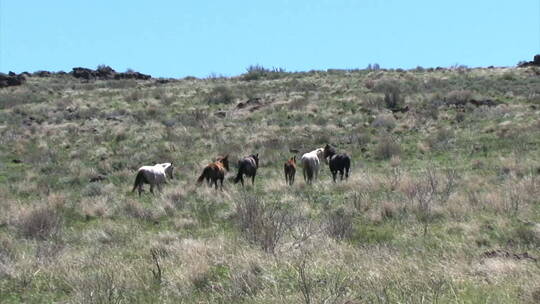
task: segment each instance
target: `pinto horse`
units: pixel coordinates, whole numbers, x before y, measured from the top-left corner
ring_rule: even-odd
[[[212,182],[215,186],[216,190],[218,187],[217,181],[220,181],[221,190],[223,190],[223,182],[225,175],[225,171],[229,171],[229,166],[228,155],[222,157],[218,157],[216,161],[207,165],[203,170],[202,174],[200,176],[197,180],[197,184],[201,184],[205,179],[211,187]]]
[[[320,148],[304,154],[301,158],[301,162],[303,167],[303,173],[304,179],[308,184],[312,184],[313,180],[317,179],[320,166],[320,160],[323,158],[324,150],[323,148]]]
[[[284,169],[286,184],[291,186],[294,182],[295,175],[296,171],[296,156],[292,156],[284,165]]]
[[[340,176],[340,180],[343,180],[343,176],[345,172],[345,178],[348,179],[349,175],[350,166],[351,160],[349,156],[344,153],[340,154],[336,154],[335,148],[334,148],[327,144],[324,149],[324,156],[325,162],[328,157],[329,159],[328,164],[333,177],[333,181],[336,182],[336,177],[339,170]]]
[[[253,186],[256,174],[259,165],[259,161],[258,152],[257,154],[253,154],[245,157],[238,162],[238,173],[235,179],[234,180],[235,183],[241,182],[242,186],[244,186],[244,181],[243,176],[245,173],[246,177],[251,177]]]
[[[161,184],[167,183],[166,178],[173,179],[173,171],[174,167],[172,163],[164,163],[160,164],[157,164],[153,166],[144,166],[139,168],[137,172],[132,192],[138,189],[139,197],[143,191],[143,184],[150,184],[150,192],[154,195],[154,186],[157,186],[158,190],[161,191]]]

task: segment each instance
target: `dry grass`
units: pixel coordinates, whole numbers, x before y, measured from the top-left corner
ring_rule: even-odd
[[[148,302],[297,303],[438,303],[534,303],[539,297],[540,196],[538,111],[531,108],[540,89],[527,69],[458,69],[447,70],[419,69],[412,71],[369,70],[296,73],[261,70],[248,71],[250,82],[240,78],[183,79],[166,83],[144,82],[103,82],[83,83],[70,79],[31,77],[23,87],[2,89],[0,99],[7,99],[0,116],[0,202],[0,302],[13,303],[53,302],[94,303]],[[352,156],[352,174],[347,181],[333,184],[326,163],[314,185],[304,183],[299,166],[294,187],[284,185],[283,161],[328,143]],[[146,191],[140,198],[131,191],[134,171],[142,165],[173,160],[176,177],[154,196]],[[217,156],[231,154],[231,171],[227,173],[223,191],[194,183],[202,167]],[[238,158],[251,153],[260,153],[261,163],[255,184],[243,188],[230,182]],[[461,107],[457,104],[471,98],[489,98],[506,103],[496,107]],[[407,104],[410,112],[393,115],[387,110],[394,104]],[[257,98],[261,104],[239,108],[238,103]],[[485,256],[496,249],[509,256]]]

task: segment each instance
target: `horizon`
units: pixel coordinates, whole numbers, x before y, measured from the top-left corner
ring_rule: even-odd
[[[143,1],[75,3],[65,0],[44,3],[37,1],[20,2],[0,0],[0,72],[70,71],[75,67],[96,68],[100,65],[107,65],[120,72],[130,69],[158,78],[211,77],[233,77],[241,75],[251,66],[261,66],[269,69],[280,68],[292,73],[313,71],[365,69],[369,65],[377,64],[383,69],[404,69],[466,66],[471,68],[500,67],[514,67],[521,61],[530,61],[535,54],[540,54],[540,2],[532,0],[520,1],[519,5],[502,1],[479,1],[473,4],[463,0],[448,3],[381,1],[371,0],[360,3],[345,0],[312,2],[306,1],[289,2],[285,0],[269,3],[252,3],[248,1],[235,1],[224,3],[215,1],[187,4],[170,1],[148,4]]]

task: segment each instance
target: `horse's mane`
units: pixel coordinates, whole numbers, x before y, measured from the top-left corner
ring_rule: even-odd
[[[216,158],[216,162],[215,162],[212,164],[219,165],[220,165],[228,171],[229,171],[229,165],[228,156],[229,156],[228,154],[224,156],[219,156]]]

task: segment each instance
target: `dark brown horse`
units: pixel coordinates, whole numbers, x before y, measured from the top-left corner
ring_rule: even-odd
[[[296,171],[296,156],[292,156],[284,165],[284,168],[285,178],[287,185],[293,185]]]
[[[332,173],[333,181],[336,182],[336,178],[338,171],[340,174],[340,180],[342,180],[345,172],[345,178],[348,180],[351,161],[351,159],[346,153],[340,154],[336,154],[335,148],[334,148],[327,144],[324,149],[324,153],[323,156],[325,160],[329,158],[328,162],[331,173]]]
[[[258,154],[253,154],[248,156],[247,156],[240,160],[239,159],[238,166],[238,173],[235,179],[234,180],[235,183],[241,182],[242,186],[244,186],[244,181],[243,177],[244,173],[247,177],[251,177],[253,186],[256,174],[259,164],[259,159]]]
[[[229,166],[228,155],[227,155],[223,157],[218,157],[216,161],[207,165],[203,170],[202,174],[200,176],[197,180],[198,184],[202,183],[205,179],[209,185],[214,184],[216,189],[219,187],[217,183],[219,179],[221,190],[223,189],[223,182],[225,175],[225,171],[229,171]]]

